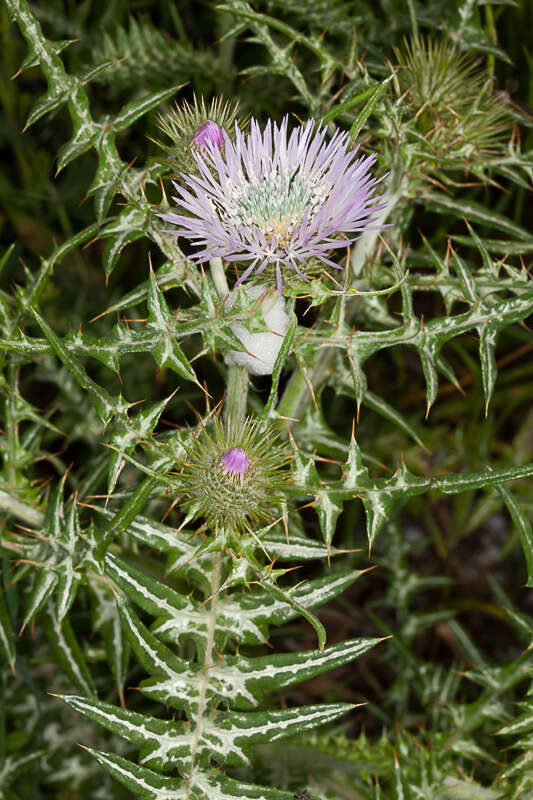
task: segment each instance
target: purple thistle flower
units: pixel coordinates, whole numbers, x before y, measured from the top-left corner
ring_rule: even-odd
[[[237,474],[242,478],[244,477],[250,461],[249,457],[244,449],[237,447],[238,448],[233,448],[224,453],[222,459],[222,463],[225,471],[233,474]]]
[[[223,130],[217,123],[211,120],[207,120],[197,131],[194,136],[193,139],[194,144],[203,149],[209,146],[219,148],[224,144]]]
[[[174,183],[178,196],[173,198],[183,213],[162,213],[161,218],[178,226],[172,233],[186,237],[201,249],[191,258],[199,264],[217,256],[227,260],[249,262],[236,285],[253,273],[259,275],[269,265],[275,265],[278,290],[282,290],[281,266],[288,267],[308,282],[303,271],[308,260],[315,258],[335,269],[343,269],[327,257],[329,251],[349,246],[373,222],[375,212],[385,206],[374,194],[377,181],[370,172],[376,156],[357,156],[357,149],[349,150],[349,134],[336,132],[328,142],[325,127],[317,127],[314,118],[294,129],[289,137],[287,130],[288,120],[285,116],[280,126],[268,122],[262,133],[256,120],[252,120],[249,133],[243,133],[236,124],[235,142],[221,129],[224,148],[208,148],[193,155],[200,175],[182,174],[183,185]]]

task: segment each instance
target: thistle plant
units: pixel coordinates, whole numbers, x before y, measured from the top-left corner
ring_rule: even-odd
[[[1,96],[5,142],[11,147],[0,183],[1,546],[0,639],[0,798],[227,800],[342,800],[392,797],[517,799],[531,796],[531,613],[528,589],[533,586],[530,322],[533,302],[526,200],[533,171],[525,90],[504,102],[514,59],[526,76],[522,44],[507,32],[526,28],[526,9],[496,2],[388,3],[386,19],[374,3],[229,0],[216,6],[144,3],[142,19],[119,4],[63,8],[63,4],[6,0],[0,22],[6,79]]]

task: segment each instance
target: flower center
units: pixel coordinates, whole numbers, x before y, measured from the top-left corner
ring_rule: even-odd
[[[239,476],[243,478],[248,467],[250,459],[244,449],[240,448],[233,448],[224,453],[222,460],[223,467],[225,471]]]
[[[281,244],[289,239],[300,225],[306,212],[311,215],[317,211],[322,202],[322,193],[318,192],[313,183],[294,174],[290,176],[277,170],[270,174],[252,179],[246,185],[243,191],[234,198],[233,214],[241,224],[259,226],[269,241],[276,237]]]

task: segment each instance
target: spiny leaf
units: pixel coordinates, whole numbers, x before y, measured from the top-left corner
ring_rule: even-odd
[[[353,706],[345,703],[323,704],[270,711],[241,713],[220,711],[203,717],[198,739],[187,722],[161,720],[124,709],[97,700],[73,696],[63,696],[64,700],[73,708],[141,749],[140,760],[147,767],[167,772],[174,766],[188,773],[192,766],[192,752],[206,767],[212,757],[230,765],[246,765],[248,761],[247,755],[254,744],[266,741],[274,741],[329,722],[350,711]]]
[[[36,103],[29,115],[26,122],[25,129],[31,126],[42,117],[64,104],[68,102],[72,95],[73,90],[77,84],[82,86],[86,85],[112,64],[109,60],[87,70],[75,79],[65,81],[61,84],[56,84],[45,94]]]
[[[71,373],[81,388],[87,390],[92,394],[97,412],[104,424],[108,423],[117,412],[123,410],[122,402],[113,399],[109,393],[88,376],[85,370],[77,358],[70,353],[48,324],[34,308],[30,310],[43,332],[54,352]]]
[[[285,366],[291,352],[298,324],[296,315],[292,312],[290,316],[289,325],[286,332],[279,352],[275,361],[272,373],[272,383],[269,397],[261,416],[267,423],[275,414],[274,410],[278,400],[278,387],[282,371]]]
[[[101,238],[109,238],[103,252],[103,263],[105,272],[108,277],[117,264],[121,254],[126,245],[146,235],[150,216],[135,205],[128,205],[120,213],[116,219],[105,227],[101,234]]]
[[[45,567],[35,574],[33,586],[27,602],[26,610],[23,623],[23,627],[29,624],[37,615],[42,609],[51,597],[56,587],[58,579],[56,573],[50,568]]]
[[[139,99],[134,100],[125,105],[118,115],[111,120],[111,127],[117,132],[123,131],[132,125],[136,120],[174,95],[181,87],[180,85],[174,85],[169,88],[149,93]]]
[[[322,489],[316,492],[315,497],[314,506],[317,510],[318,519],[322,536],[328,548],[331,544],[336,530],[338,519],[343,510],[343,503],[330,496],[327,489]]]
[[[359,104],[375,94],[376,90],[376,86],[371,86],[371,87],[344,101],[335,105],[322,115],[321,120],[323,124],[327,124],[334,119],[350,110],[354,106]]]
[[[161,415],[169,401],[169,397],[144,410],[142,409],[132,418],[128,417],[127,420],[120,420],[114,427],[109,443],[114,451],[111,455],[109,462],[108,475],[108,492],[110,496],[114,490],[121,471],[125,463],[124,455],[131,453],[139,443],[146,440],[157,425]]]
[[[178,643],[185,638],[193,638],[202,650],[205,646],[208,615],[206,609],[194,600],[145,575],[115,556],[108,554],[106,558],[106,572],[128,596],[142,608],[156,618],[151,632],[167,641]],[[269,625],[279,625],[297,616],[299,612],[283,598],[277,597],[270,591],[255,591],[251,594],[238,594],[224,595],[218,598],[215,638],[220,649],[229,638],[248,644],[262,644],[267,640]],[[291,594],[296,603],[308,609],[320,605],[336,596],[357,579],[361,573],[351,571],[344,573],[338,573],[309,581],[297,587]]]
[[[175,529],[138,514],[131,521],[125,529],[129,535],[138,541],[167,555],[166,571],[169,575],[179,568],[194,583],[209,592],[209,562],[201,557],[196,559],[193,558],[197,548],[189,542],[191,532],[183,529],[180,536],[176,535]],[[96,512],[104,519],[111,520],[114,514],[107,509],[99,507]]]
[[[194,775],[194,794],[190,794],[184,781],[161,776],[153,771],[137,765],[119,756],[89,748],[85,749],[114,777],[122,783],[142,800],[187,800],[191,799],[200,800],[293,800],[293,793],[260,786],[255,786],[231,779],[215,771],[209,772],[196,771]]]
[[[518,530],[523,551],[527,566],[528,579],[526,584],[529,588],[533,588],[533,530],[528,518],[514,496],[506,486],[498,484],[497,489],[500,495],[503,499],[514,524]]]
[[[354,639],[320,650],[287,654],[274,654],[262,657],[225,656],[220,658],[211,666],[206,691],[206,701],[212,708],[222,702],[229,707],[248,710],[256,706],[264,692],[277,690],[311,678],[349,662],[366,652],[380,642],[380,639]],[[176,656],[155,637],[140,621],[131,609],[121,603],[120,612],[127,635],[139,661],[153,677],[143,681],[139,687],[146,696],[175,708],[183,708],[190,714],[197,709],[201,691],[203,670],[198,666],[188,664]]]
[[[187,380],[197,383],[197,378],[186,357],[176,341],[172,326],[173,321],[168,309],[164,296],[158,286],[154,273],[151,270],[149,280],[148,307],[149,315],[147,327],[156,329],[164,335],[164,340],[156,345],[153,353],[155,360],[162,367],[168,367]]]
[[[497,369],[495,353],[497,334],[497,330],[489,324],[485,324],[480,330],[479,354],[480,360],[485,403],[485,410],[488,414],[488,408],[492,395],[497,375]]]
[[[62,668],[77,689],[87,696],[95,696],[96,692],[91,674],[85,661],[84,657],[69,620],[65,619],[60,623],[57,619],[51,607],[49,605],[43,618],[44,628],[57,658]]]
[[[391,75],[375,88],[363,108],[350,128],[349,138],[352,143],[355,141],[360,132],[376,105],[384,93],[394,76],[395,75]]]
[[[123,689],[127,678],[130,652],[129,643],[123,629],[116,603],[116,597],[108,583],[103,581],[99,576],[90,577],[89,585],[93,599],[92,619],[94,631],[103,633],[108,661],[112,672],[122,705],[124,705]]]
[[[472,200],[461,200],[449,197],[443,193],[438,194],[429,191],[424,194],[426,208],[440,213],[450,213],[462,219],[466,218],[470,220],[502,231],[522,241],[531,242],[531,236],[529,232],[512,222],[506,217]]]
[[[273,580],[264,579],[259,581],[259,584],[267,593],[272,594],[278,599],[280,599],[292,608],[296,615],[298,614],[307,620],[312,626],[316,633],[318,641],[318,649],[323,650],[325,645],[326,637],[326,631],[323,625],[318,618],[301,603],[294,598],[292,590],[286,591],[280,588]]]
[[[140,766],[112,753],[107,753],[91,748],[85,748],[96,760],[104,768],[116,779],[124,785],[141,800],[188,800],[186,786],[183,781],[166,777]]]

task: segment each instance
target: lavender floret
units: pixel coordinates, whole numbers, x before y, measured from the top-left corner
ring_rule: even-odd
[[[237,474],[242,478],[245,474],[249,464],[249,457],[244,449],[238,447],[236,448],[232,448],[223,454],[222,461],[225,471],[230,473]]]
[[[223,130],[217,123],[211,120],[207,120],[197,131],[193,138],[193,143],[202,149],[208,147],[215,147],[219,148],[224,144]]]

